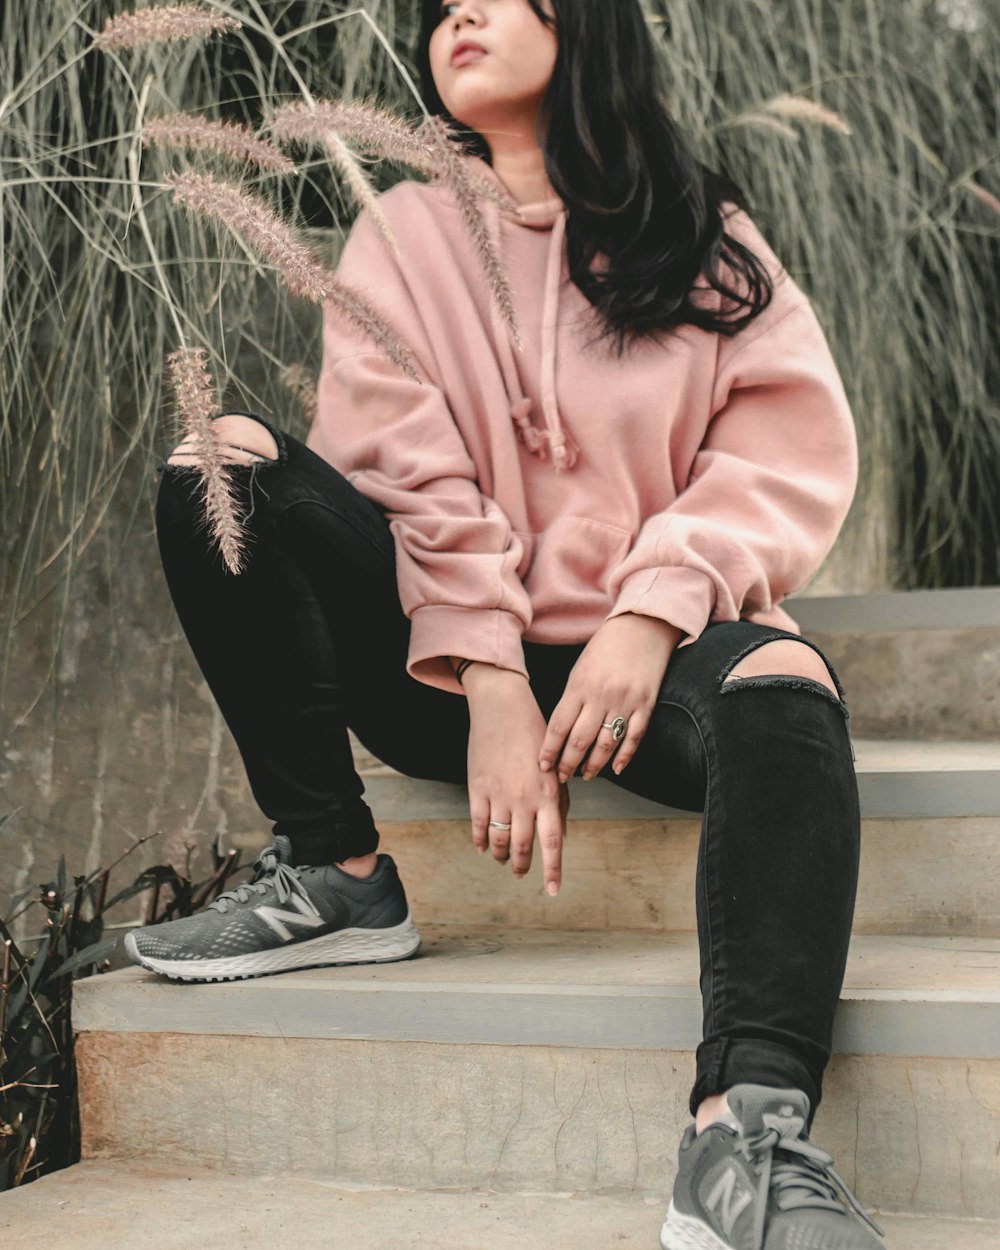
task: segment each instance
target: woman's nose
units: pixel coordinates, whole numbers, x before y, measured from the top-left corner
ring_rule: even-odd
[[[478,20],[477,14],[478,4],[478,0],[466,0],[458,4],[457,12],[453,16],[453,22],[456,29],[465,22]]]

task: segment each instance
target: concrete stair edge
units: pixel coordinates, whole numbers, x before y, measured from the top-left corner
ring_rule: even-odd
[[[957,742],[877,741],[858,739],[855,744],[862,815],[868,818],[895,819],[976,816],[1000,816],[1000,742]],[[407,777],[386,768],[362,770],[366,800],[378,821],[418,821],[469,819],[468,796],[466,785]],[[640,797],[601,777],[589,782],[577,777],[570,779],[571,819],[660,819],[693,815]]]
[[[586,1194],[501,1193],[485,1188],[459,1192],[335,1184],[290,1177],[255,1177],[251,1189],[245,1176],[197,1168],[167,1169],[118,1162],[86,1161],[0,1196],[0,1235],[10,1250],[43,1250],[72,1245],[75,1250],[200,1250],[205,1244],[239,1245],[242,1250],[273,1250],[274,1246],[333,1242],[367,1250],[519,1250],[526,1245],[545,1245],[548,1250],[606,1250],[609,1245],[655,1250],[663,1203],[640,1195],[596,1197]],[[886,1250],[993,1250],[1000,1242],[1000,1221],[875,1214],[887,1233]]]
[[[222,984],[174,984],[136,967],[77,981],[73,1025],[78,1032],[171,1032],[222,1035],[340,1038],[448,1043],[690,1050],[698,1046],[702,1025],[696,934],[683,932],[460,929],[441,926],[423,928],[424,943],[419,957],[398,963],[304,970]],[[834,1053],[986,1059],[996,1057],[1000,1032],[1000,939],[906,938],[857,934],[852,941],[845,987],[835,1024]],[[957,958],[966,966],[958,976]]]
[[[975,587],[932,590],[874,592],[862,595],[802,596],[786,600],[783,605],[807,635],[810,631],[864,633],[905,630],[1000,628],[1000,587]]]

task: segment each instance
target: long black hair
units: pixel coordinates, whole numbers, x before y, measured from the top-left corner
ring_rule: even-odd
[[[698,161],[687,147],[666,105],[662,66],[638,0],[552,0],[554,20],[536,0],[527,0],[539,20],[558,29],[557,60],[539,112],[537,134],[549,182],[567,207],[567,248],[571,278],[601,316],[600,340],[614,335],[619,356],[628,340],[689,324],[730,336],[738,332],[769,305],[774,285],[764,265],[751,250],[725,232],[721,206],[726,200],[746,210],[748,201],[740,186]],[[460,131],[464,147],[490,162],[487,140],[451,118],[437,91],[429,63],[429,39],[442,20],[440,0],[424,0],[416,59],[425,106]],[[717,311],[690,293],[699,278],[723,297]],[[590,268],[600,253],[606,258],[596,273]]]

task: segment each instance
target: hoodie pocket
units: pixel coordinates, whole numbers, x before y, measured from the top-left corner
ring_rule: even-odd
[[[611,574],[627,555],[633,541],[630,531],[615,525],[580,516],[562,516],[540,534],[522,535],[531,558],[520,576],[532,602],[535,617],[555,617],[567,622],[600,619],[610,608],[608,585]]]

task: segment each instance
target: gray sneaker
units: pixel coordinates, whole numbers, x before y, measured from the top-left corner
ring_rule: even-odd
[[[254,860],[254,879],[227,891],[195,915],[129,932],[123,945],[132,961],[170,978],[188,981],[218,981],[251,977],[312,966],[397,961],[415,955],[422,941],[412,922],[407,900],[393,859],[380,853],[374,873],[367,879],[357,879],[334,865],[292,867],[290,841],[281,835]]]
[[[834,1169],[832,1157],[811,1143],[805,1131],[809,1107],[808,1096],[799,1090],[740,1084],[727,1091],[731,1113],[696,1136],[694,1124],[686,1129],[679,1147],[679,1170],[660,1241],[663,1250],[881,1250],[882,1245],[851,1215],[837,1191],[841,1191],[853,1210],[881,1236],[883,1231],[865,1212]]]

